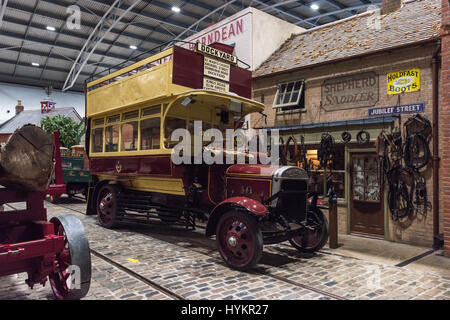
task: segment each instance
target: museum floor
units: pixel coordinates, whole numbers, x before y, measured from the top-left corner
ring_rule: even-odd
[[[327,246],[316,254],[311,256],[300,254],[286,242],[278,245],[265,246],[263,256],[256,269],[248,273],[232,270],[225,266],[216,249],[215,241],[204,237],[202,230],[188,231],[181,228],[130,225],[111,230],[104,229],[97,224],[96,216],[83,216],[85,202],[65,199],[57,205],[45,202],[49,217],[72,213],[82,220],[90,242],[93,272],[91,288],[85,299],[118,299],[122,300],[161,299],[273,299],[450,299],[450,259],[443,257],[440,251],[431,252],[429,248],[416,247],[384,241],[352,236],[339,236],[339,249],[331,250]],[[44,287],[38,285],[31,291],[25,283],[26,275],[20,274],[3,278],[0,282],[0,299],[55,299],[48,284]]]

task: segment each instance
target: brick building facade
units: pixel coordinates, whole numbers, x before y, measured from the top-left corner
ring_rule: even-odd
[[[440,191],[441,206],[441,210],[443,217],[444,247],[446,255],[450,256],[450,160],[450,101],[450,13],[448,0],[442,0],[442,24],[441,28],[442,42],[442,55],[441,64],[442,72],[441,76],[442,80],[441,84],[442,96],[440,114],[440,146],[442,151],[441,153],[440,182],[441,193]]]
[[[251,124],[254,128],[278,129],[285,143],[289,136],[294,136],[299,143],[303,137],[307,151],[309,164],[314,163],[322,133],[326,132],[333,136],[336,144],[336,167],[332,168],[332,173],[311,168],[310,175],[314,177],[314,186],[326,199],[326,193],[331,183],[337,189],[339,200],[338,218],[339,232],[373,236],[393,241],[428,246],[432,246],[435,241],[434,222],[439,226],[439,233],[446,229],[441,209],[438,221],[434,221],[437,214],[433,210],[433,164],[431,160],[419,173],[426,180],[427,199],[430,203],[406,218],[394,221],[389,209],[387,184],[369,186],[365,183],[361,190],[378,194],[372,198],[359,198],[357,181],[360,173],[369,179],[379,179],[379,174],[356,171],[362,163],[377,163],[375,141],[380,133],[398,127],[404,131],[403,124],[413,113],[398,116],[387,113],[388,107],[406,106],[396,110],[408,111],[423,110],[420,114],[431,121],[433,117],[433,62],[439,50],[440,2],[435,0],[405,2],[402,7],[391,5],[392,11],[384,13],[379,11],[369,12],[331,24],[312,29],[291,37],[254,73],[253,92],[255,100],[263,102],[266,106],[267,121],[261,115],[252,115]],[[392,84],[389,77],[403,71],[418,72],[420,89],[412,89],[400,94],[389,94],[388,90]],[[363,130],[370,133],[370,142],[363,144],[356,142],[356,134]],[[292,90],[291,98],[299,95],[297,104],[293,107],[286,98],[290,85]],[[352,140],[344,144],[341,134],[345,131],[351,132]],[[286,94],[279,101],[280,91],[284,89]],[[283,107],[283,102],[288,102],[288,107]],[[431,154],[433,149],[430,141]]]

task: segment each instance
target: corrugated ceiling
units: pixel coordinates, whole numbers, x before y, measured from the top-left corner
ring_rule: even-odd
[[[8,0],[0,31],[0,81],[45,86],[51,85],[55,88],[62,88],[74,61],[93,30],[114,1],[108,0]],[[143,0],[127,14],[105,38],[90,58],[88,64],[84,68],[72,90],[82,91],[84,81],[93,74],[115,65],[137,54],[151,49],[172,39],[213,11],[227,2],[222,0],[189,0],[157,1]],[[259,0],[240,0],[232,3],[201,21],[197,27],[192,29],[199,31],[205,28],[210,24],[224,19],[247,7],[251,6],[305,28],[310,28],[348,17],[366,10],[367,6],[374,4],[380,4],[381,0],[319,0],[315,1]],[[81,8],[81,28],[70,30],[67,25],[68,7],[75,3]],[[175,5],[181,9],[181,13],[175,13],[170,9]],[[57,28],[54,32],[46,30],[47,25]],[[313,3],[320,5],[318,10],[310,9]],[[139,50],[130,50],[129,45],[136,45]],[[184,34],[182,39],[194,33],[190,31]],[[33,62],[39,63],[39,67],[32,66]]]

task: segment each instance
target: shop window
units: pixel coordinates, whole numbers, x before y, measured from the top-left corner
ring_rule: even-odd
[[[118,151],[119,137],[119,125],[112,125],[114,126],[110,126],[106,127],[105,132],[105,152],[116,152]]]
[[[365,156],[363,157],[355,157],[353,164],[353,170],[352,174],[353,178],[353,184],[352,186],[353,200],[373,202],[380,202],[380,190],[378,178],[378,165],[376,157],[370,156]]]
[[[317,192],[322,197],[326,197],[329,188],[333,187],[337,194],[338,198],[345,199],[345,147],[342,145],[336,145],[334,150],[335,154],[332,162],[328,166],[326,170],[323,168],[319,168],[320,164],[317,154],[318,154],[317,146],[308,146],[307,149],[306,161],[309,174],[308,190]],[[299,165],[303,168],[303,163]]]
[[[325,185],[324,176],[324,172],[322,171],[317,171],[313,172],[310,172],[309,175],[308,186],[308,190],[311,192],[317,192],[320,197],[324,197],[326,194],[324,190],[324,183]]]
[[[161,122],[160,118],[150,118],[152,119],[141,120],[141,150],[151,150],[160,148],[160,122]]]
[[[103,152],[103,128],[97,128],[92,131],[92,152],[96,153],[99,152]]]
[[[300,80],[284,83],[279,85],[275,99],[273,107],[277,108],[277,112],[281,112],[305,109],[305,94],[304,96],[305,80]]]
[[[123,124],[122,125],[122,131],[121,136],[122,142],[121,147],[121,151],[136,151],[137,149],[138,135],[138,122],[136,121],[132,121],[134,122],[130,122]]]

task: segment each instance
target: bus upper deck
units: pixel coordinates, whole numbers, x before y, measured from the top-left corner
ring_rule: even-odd
[[[143,105],[150,101],[156,102],[164,100],[172,96],[195,89],[206,89],[225,93],[230,92],[245,98],[251,99],[251,72],[237,66],[237,58],[232,55],[232,47],[221,44],[213,44],[209,47],[198,43],[194,51],[175,45],[155,55],[92,81],[86,83],[86,116],[90,118],[108,112],[129,107]]]
[[[265,107],[261,104],[251,100],[251,72],[237,66],[237,58],[232,55],[232,47],[220,44],[210,47],[198,44],[195,52],[176,45],[153,56],[90,82],[86,86],[86,112],[89,128],[89,137],[86,141],[88,153],[91,157],[99,157],[168,154],[174,144],[170,139],[171,131],[183,127],[192,133],[194,121],[199,120],[203,122],[203,129],[213,128],[226,129],[235,127],[235,122],[251,112],[261,112]]]

